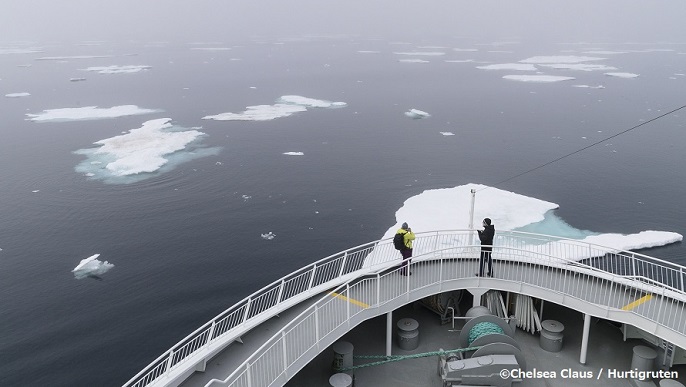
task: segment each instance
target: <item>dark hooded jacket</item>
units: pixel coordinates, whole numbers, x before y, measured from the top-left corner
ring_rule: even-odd
[[[483,252],[484,251],[491,251],[492,249],[493,242],[495,231],[494,225],[486,225],[484,230],[477,230],[479,238],[481,242]]]

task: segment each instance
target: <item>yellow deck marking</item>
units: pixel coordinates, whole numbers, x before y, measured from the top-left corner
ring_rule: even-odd
[[[652,295],[648,294],[648,295],[642,297],[628,304],[621,308],[623,310],[627,311],[631,310],[652,298]]]
[[[334,292],[329,293],[335,297],[349,302],[355,305],[359,306],[363,308],[368,308],[371,306],[365,303],[348,297]]]

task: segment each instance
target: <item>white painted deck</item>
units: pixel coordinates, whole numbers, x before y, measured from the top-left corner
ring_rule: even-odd
[[[399,260],[387,241],[379,241],[352,249],[327,258],[268,286],[225,312],[192,334],[135,377],[126,386],[177,385],[190,376],[183,386],[256,386],[283,385],[322,351],[360,323],[427,296],[456,289],[495,289],[528,295],[571,308],[582,313],[632,325],[681,347],[686,347],[685,294],[683,290],[684,268],[651,257],[532,234],[501,233],[494,245],[494,278],[476,278],[478,247],[470,245],[472,237],[469,232],[437,232],[419,236],[414,251],[424,252],[412,260],[412,277],[401,276],[395,269]],[[583,264],[568,260],[569,256],[579,259],[588,258]],[[243,344],[233,342],[242,336]]]

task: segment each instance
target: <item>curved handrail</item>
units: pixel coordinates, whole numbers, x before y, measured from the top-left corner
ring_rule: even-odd
[[[380,264],[400,259],[398,252],[393,248],[391,237],[363,244],[331,255],[295,271],[251,294],[204,324],[173,346],[124,384],[124,387],[143,387],[155,383],[158,378],[179,368],[180,364],[194,355],[219,349],[232,340],[226,338],[235,338],[282,310],[324,289],[334,287],[359,273],[366,272]],[[555,251],[563,255],[567,254],[575,259],[605,258],[597,264],[624,271],[630,270],[632,275],[645,277],[661,283],[669,282],[670,291],[684,292],[684,274],[686,267],[648,256],[564,238],[532,233],[509,231],[498,231],[494,246],[506,246],[519,243],[522,254],[540,254],[542,250]],[[431,254],[440,251],[439,247],[448,244],[452,246],[469,246],[473,249],[474,230],[440,230],[418,233],[414,243],[416,255]],[[532,244],[526,242],[532,240],[546,243]],[[679,286],[674,287],[676,278]],[[567,258],[550,254],[557,258]]]
[[[379,294],[366,297],[364,291],[355,292],[351,289],[364,282],[364,279],[358,278],[334,288],[329,294],[323,296],[278,331],[239,366],[224,380],[212,379],[206,386],[228,386],[243,385],[246,379],[251,380],[257,385],[270,385],[286,374],[293,375],[300,369],[289,369],[295,364],[303,361],[302,357],[315,347],[324,349],[339,337],[328,337],[345,323],[355,326],[349,322],[366,309],[376,308],[393,300],[387,299],[382,301]],[[609,283],[631,285],[634,278],[614,274],[595,267],[568,260],[559,261],[557,257],[542,255],[538,257],[532,257],[528,263],[534,266],[560,268],[564,270],[600,278]],[[411,266],[421,266],[421,262],[465,259],[455,249],[462,249],[465,256],[474,245],[458,248],[448,248],[414,257]],[[407,280],[407,288],[395,294],[395,299],[407,300],[406,296],[412,291],[422,289],[421,284],[414,288],[410,287],[409,277],[401,277],[396,275],[402,288]],[[396,265],[390,264],[378,269],[371,281],[381,282],[382,276],[392,276],[402,269],[398,268],[391,272],[384,271]],[[356,312],[351,312],[348,303],[339,303],[340,295],[345,299],[349,297],[368,305]],[[336,321],[328,332],[310,328],[313,324],[318,327],[325,315]],[[296,348],[300,351],[287,351],[287,342],[296,340],[288,336],[294,331],[298,342],[304,342],[310,345]],[[650,308],[646,314],[633,310],[625,312],[646,318],[648,320],[657,321],[646,315],[655,311]],[[438,283],[456,278],[443,278],[444,265],[440,264],[441,269],[437,273],[439,279]],[[447,256],[459,258],[445,258],[443,253],[439,259],[430,255],[437,252],[451,252]],[[507,255],[515,255],[522,252],[515,248],[496,248],[510,250]],[[270,376],[257,372],[252,369],[269,369]],[[679,323],[680,333],[686,332],[686,323]],[[378,288],[379,284],[364,284],[359,287]],[[269,367],[260,368],[258,363],[263,360],[268,363]],[[269,356],[279,358],[278,362],[270,362]],[[680,301],[683,308],[686,300],[683,296]],[[643,290],[657,290],[660,286],[654,286],[655,289],[640,289]],[[573,284],[569,284],[568,289],[574,289]],[[500,279],[488,279],[488,281],[500,281]],[[331,293],[339,295],[339,297],[331,297]],[[564,295],[575,297],[571,292]],[[612,308],[609,301],[607,308]],[[473,255],[467,259],[474,260]],[[297,329],[303,325],[305,329]]]

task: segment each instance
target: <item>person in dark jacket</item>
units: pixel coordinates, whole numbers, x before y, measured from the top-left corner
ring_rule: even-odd
[[[403,242],[404,248],[400,250],[403,260],[401,266],[400,274],[406,276],[411,274],[408,268],[408,265],[412,256],[412,242],[415,238],[415,235],[410,228],[407,223],[403,223],[400,229],[395,233],[403,235]]]
[[[487,260],[488,268],[487,277],[493,277],[492,262],[492,248],[495,231],[494,225],[491,224],[491,218],[485,218],[482,223],[484,230],[477,230],[479,238],[481,242],[481,253],[480,258],[479,271],[478,276],[484,276],[484,265]]]

